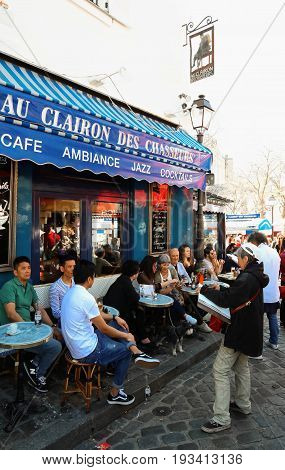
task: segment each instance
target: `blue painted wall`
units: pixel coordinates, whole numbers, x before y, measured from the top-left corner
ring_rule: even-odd
[[[31,247],[32,225],[32,165],[28,162],[20,162],[18,165],[18,185],[17,204],[16,239],[16,256],[24,255],[30,257],[31,257]],[[0,273],[0,286],[13,276],[12,271]]]
[[[170,247],[178,247],[184,243],[188,243],[192,248],[193,242],[193,231],[192,227],[193,223],[193,213],[192,209],[193,199],[193,192],[184,188],[180,188],[173,186],[171,189],[171,209],[170,224],[171,228],[170,233]]]
[[[142,181],[141,182],[133,180],[132,183],[132,189],[130,195],[130,213],[129,224],[130,236],[129,257],[141,261],[149,252],[148,238],[149,230],[149,209],[148,205],[149,195],[149,183]]]

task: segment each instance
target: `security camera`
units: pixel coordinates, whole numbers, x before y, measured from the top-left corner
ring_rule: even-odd
[[[191,98],[187,95],[183,93],[181,94],[178,95],[178,96],[180,100],[181,105],[183,113],[187,113],[189,109],[188,103],[190,99]]]

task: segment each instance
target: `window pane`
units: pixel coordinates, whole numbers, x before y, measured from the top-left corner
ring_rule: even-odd
[[[59,257],[71,252],[76,256],[80,256],[80,201],[62,200],[43,198],[40,201],[40,278],[41,282],[52,282],[58,278],[58,267]]]
[[[92,238],[93,260],[96,266],[96,275],[99,276],[113,273],[115,271],[112,267],[120,265],[120,258],[122,222],[123,205],[119,203],[101,202],[92,202]]]
[[[218,238],[217,228],[218,230],[217,219],[217,214],[213,213],[207,213],[205,214],[204,215],[204,228],[205,244],[210,243],[214,245],[214,247],[216,243]]]

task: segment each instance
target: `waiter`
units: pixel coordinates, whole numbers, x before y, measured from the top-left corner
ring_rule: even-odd
[[[218,352],[213,368],[215,387],[215,400],[213,408],[214,414],[213,418],[201,427],[202,431],[209,433],[214,433],[222,431],[231,427],[231,420],[230,411],[238,412],[246,415],[251,413],[250,390],[250,372],[248,362],[248,356],[258,356],[262,353],[263,341],[263,289],[269,282],[268,276],[263,273],[263,263],[258,264],[259,258],[258,248],[253,243],[245,243],[238,249],[238,264],[241,272],[232,286],[224,290],[217,285],[211,288],[205,286],[201,287],[201,293],[220,307],[231,308],[231,324],[227,326],[224,338]],[[234,401],[230,403],[230,374],[232,370],[235,375],[236,392]]]

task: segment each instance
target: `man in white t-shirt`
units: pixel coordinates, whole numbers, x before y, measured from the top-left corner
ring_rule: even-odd
[[[274,350],[278,349],[279,327],[278,325],[277,312],[280,306],[279,301],[280,296],[278,283],[280,267],[280,258],[276,250],[268,246],[266,236],[259,232],[255,232],[249,235],[248,241],[254,244],[258,247],[259,259],[264,264],[264,273],[269,276],[269,284],[263,289],[264,299],[264,310],[267,315],[269,322],[269,328],[270,334],[269,341],[266,341],[266,345]]]
[[[75,286],[68,290],[62,300],[61,313],[61,326],[65,342],[73,358],[86,363],[97,363],[101,365],[106,365],[112,363],[115,369],[115,373],[111,389],[107,399],[108,404],[130,405],[136,398],[132,395],[128,395],[122,390],[124,381],[127,374],[132,352],[135,360],[135,364],[141,367],[153,368],[159,365],[160,361],[147,355],[137,348],[134,337],[128,330],[128,324],[119,316],[114,317],[112,325],[106,323],[101,315],[95,299],[87,290],[93,285],[95,273],[95,265],[89,261],[82,260],[75,266],[74,273]],[[97,328],[95,332],[93,326]]]

